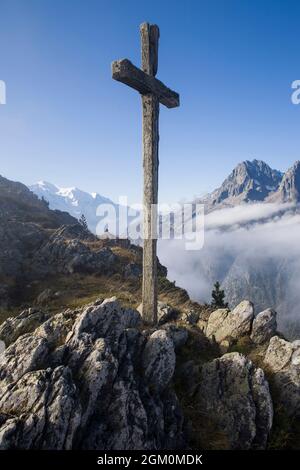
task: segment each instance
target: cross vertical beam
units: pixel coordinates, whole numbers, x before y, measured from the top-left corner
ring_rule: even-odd
[[[159,163],[158,156],[159,134],[159,102],[157,98],[153,93],[142,95],[143,131],[143,168],[144,180],[143,203],[144,212],[143,229],[143,271],[142,294],[142,306],[143,318],[146,323],[153,324],[157,324],[157,233],[157,214],[158,192],[158,169]],[[157,26],[143,23],[140,28],[141,36],[142,70],[149,75],[153,76],[157,73],[158,59],[158,47],[159,31]]]

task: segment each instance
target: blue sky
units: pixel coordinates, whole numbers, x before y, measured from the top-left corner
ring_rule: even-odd
[[[166,1],[122,0],[0,0],[0,79],[7,83],[7,104],[0,107],[0,174],[27,184],[43,179],[64,186],[76,186],[117,199],[119,195],[128,195],[130,203],[139,201],[142,185],[141,140],[141,100],[136,92],[111,79],[110,64],[112,60],[126,57],[140,66],[139,23],[146,21],[158,24],[161,32],[158,77],[181,95],[181,107],[169,110],[161,106],[160,125],[160,200],[166,202],[188,199],[216,187],[239,161],[256,158],[263,159],[273,166],[284,170],[300,157],[300,107],[291,103],[291,82],[300,78],[299,55],[300,33],[300,2],[279,0],[206,0]]]

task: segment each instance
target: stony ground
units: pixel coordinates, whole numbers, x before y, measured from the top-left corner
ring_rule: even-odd
[[[181,311],[159,302],[159,325],[155,328],[146,328],[137,310],[122,306],[115,298],[97,300],[87,306],[54,314],[42,309],[27,309],[18,316],[10,318],[0,326],[0,337],[4,350],[0,356],[0,448],[75,449],[179,449],[183,448],[238,449],[294,448],[299,445],[300,382],[300,342],[287,342],[276,333],[276,313],[268,309],[255,317],[251,302],[244,301],[232,312],[222,309],[209,313],[203,310],[185,308]]]

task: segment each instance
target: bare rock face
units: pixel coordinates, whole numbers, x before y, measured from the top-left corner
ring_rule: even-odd
[[[276,389],[278,400],[288,416],[300,417],[300,341],[289,342],[276,336],[271,338],[264,360],[264,363],[273,374],[273,378],[274,386]]]
[[[17,317],[8,318],[5,322],[0,325],[0,339],[8,346],[13,342],[20,336],[25,333],[33,332],[37,326],[46,321],[49,315],[37,309],[30,308],[20,313]]]
[[[76,391],[76,387],[73,381],[71,371],[66,367],[61,366],[53,370],[49,369],[26,373],[3,394],[1,393],[0,406],[3,422],[0,428],[0,449],[7,449],[16,448],[21,449],[70,449],[76,431],[80,423],[81,406]]]
[[[13,343],[8,347],[0,357],[0,397],[5,387],[16,382],[27,372],[42,368],[46,359],[49,349],[47,341],[43,338],[37,337],[30,333],[21,336]]]
[[[277,330],[276,313],[273,309],[268,309],[259,313],[255,318],[253,322],[251,336],[252,341],[257,344],[261,344],[267,342],[271,337],[275,335]]]
[[[175,315],[175,311],[174,311],[173,307],[172,307],[166,303],[161,301],[158,301],[157,305],[157,309],[158,325],[162,325],[174,319]],[[136,310],[142,315],[143,309],[143,307],[141,303]]]
[[[137,311],[123,308],[114,298],[99,301],[79,310],[67,310],[49,318],[40,317],[42,324],[37,327],[34,321],[29,320],[33,312],[21,315],[14,321],[19,332],[12,336],[12,319],[7,320],[1,327],[3,341],[11,343],[0,356],[0,449],[121,449],[178,449],[186,447],[183,415],[175,393],[169,386],[175,367],[174,343],[168,329],[159,330],[150,335],[139,330],[141,319]],[[23,334],[22,321],[27,321],[30,332]]]
[[[183,327],[177,326],[176,324],[172,323],[166,323],[160,328],[166,331],[171,338],[173,342],[175,350],[180,350],[181,347],[184,346],[187,341],[188,337],[188,331]]]
[[[188,448],[187,431],[189,427],[174,390],[177,380],[186,387],[185,396],[190,398],[200,414],[204,412],[203,431],[205,433],[205,418],[213,421],[216,430],[222,430],[230,449],[265,449],[272,422],[273,408],[268,386],[263,371],[253,366],[252,362],[239,353],[231,353],[205,363],[187,359],[185,355],[191,352],[191,345],[195,346],[195,354],[205,355],[206,348],[219,354],[219,349],[196,326],[165,323],[157,328],[142,330],[141,315],[135,310],[121,307],[115,298],[98,300],[80,309],[63,311],[50,317],[37,310],[26,310],[14,319],[9,319],[1,325],[1,339],[7,348],[0,354],[0,449],[90,449],[107,450],[157,449],[159,450]],[[226,325],[226,335],[219,338],[229,341],[251,331],[252,305],[244,301],[235,311],[221,310],[214,312],[208,330],[213,337]],[[287,370],[290,387],[292,374],[299,374],[300,344],[287,342],[273,337],[266,356],[269,370],[273,367],[275,376]],[[288,395],[283,397],[285,405],[297,410],[297,392],[289,390]],[[180,358],[175,380],[176,353]],[[199,335],[204,336],[201,346]],[[186,348],[180,349],[190,340]]]
[[[81,229],[83,233],[80,237],[79,228],[70,226],[63,226],[55,231],[36,253],[32,264],[45,276],[45,272],[54,274],[58,272],[71,274],[74,273],[110,273],[114,272],[114,266],[117,258],[109,247],[105,247],[97,251],[92,251],[86,243],[93,235]],[[82,239],[85,235],[86,239]]]
[[[219,309],[211,313],[208,320],[206,330],[206,335],[210,338],[215,338],[216,340],[216,336],[218,331],[222,326],[229,313],[229,309]]]
[[[251,161],[245,161],[237,165],[236,167],[219,188],[205,198],[204,201],[208,204],[210,208],[221,206],[232,206],[242,203],[240,202],[262,201],[273,191],[277,190],[283,175],[279,171],[271,169],[267,164],[262,161],[256,160]]]
[[[232,312],[227,309],[218,309],[210,315],[207,325],[206,334],[209,338],[213,339],[226,351],[235,339],[236,340],[245,335],[250,334],[251,330],[252,322],[254,318],[254,309],[252,303],[245,300],[238,305]]]
[[[143,357],[144,374],[147,380],[154,388],[162,390],[166,388],[174,373],[176,360],[173,341],[165,330],[158,330],[151,335],[144,350]]]
[[[296,161],[294,165],[285,173],[282,180],[277,192],[271,195],[269,199],[272,202],[294,202],[298,203],[300,200],[300,161]]]
[[[204,410],[208,418],[213,420],[216,430],[221,431],[228,442],[228,448],[235,449],[261,449],[265,448],[268,436],[272,425],[273,413],[273,407],[268,385],[262,370],[254,367],[251,361],[239,353],[229,353],[202,366],[200,373],[200,383],[196,392],[199,409]]]
[[[267,366],[274,372],[278,372],[289,366],[293,355],[294,349],[293,343],[289,342],[276,336],[270,340],[269,346],[266,353],[264,361]]]

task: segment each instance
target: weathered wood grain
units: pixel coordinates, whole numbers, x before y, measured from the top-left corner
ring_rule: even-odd
[[[179,107],[179,94],[173,91],[167,87],[159,80],[136,67],[127,59],[112,62],[112,78],[125,84],[139,91],[142,95],[149,94],[154,94],[162,104],[169,108]]]
[[[146,323],[153,324],[157,324],[157,214],[158,192],[158,170],[159,162],[158,155],[159,133],[158,123],[159,117],[159,103],[157,97],[152,94],[142,96],[143,124],[143,167],[144,181],[143,204],[144,211],[143,218],[143,279],[142,290],[143,318]]]
[[[141,43],[141,48],[142,70],[149,75],[155,76],[157,72],[158,66],[158,49],[159,33],[159,29],[157,25],[151,25],[148,23],[144,23],[140,25]]]

